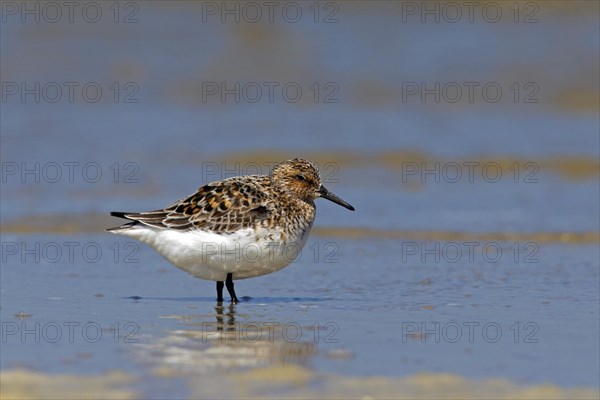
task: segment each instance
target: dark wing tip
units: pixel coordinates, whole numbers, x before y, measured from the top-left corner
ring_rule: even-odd
[[[130,227],[134,226],[138,224],[138,221],[135,220],[129,217],[132,213],[122,212],[118,212],[114,211],[116,212],[110,212],[110,215],[116,217],[126,219],[132,222],[125,223],[125,224],[118,227],[111,228],[104,230],[107,232],[117,232]]]
[[[116,217],[126,219],[131,219],[127,217],[127,214],[131,214],[132,213],[123,212],[114,211],[110,212],[110,215]]]
[[[125,219],[132,222],[123,226],[134,226],[138,224],[144,224],[144,225],[162,228],[167,227],[164,223],[165,218],[168,214],[168,212],[164,210],[159,210],[155,211],[145,212],[140,213],[132,212],[122,212],[116,211],[110,212],[110,215],[116,217]]]

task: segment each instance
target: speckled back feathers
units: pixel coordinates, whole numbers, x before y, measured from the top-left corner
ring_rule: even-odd
[[[112,214],[135,221],[120,228],[132,227],[140,223],[150,227],[183,231],[200,230],[226,234],[246,228],[281,226],[287,230],[304,229],[312,224],[315,216],[314,195],[320,186],[320,177],[314,165],[306,160],[294,159],[282,163],[274,167],[269,176],[255,175],[236,177],[210,183],[199,188],[197,192],[161,210],[137,213],[118,213]]]

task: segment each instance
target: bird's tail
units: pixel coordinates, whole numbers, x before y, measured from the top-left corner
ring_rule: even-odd
[[[111,233],[118,234],[124,231],[128,230],[137,225],[139,225],[139,222],[131,219],[126,216],[129,214],[134,214],[132,213],[114,211],[109,214],[112,216],[129,220],[130,222],[120,226],[106,229],[105,231]]]

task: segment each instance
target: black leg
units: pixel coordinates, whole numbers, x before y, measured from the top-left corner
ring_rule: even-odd
[[[231,301],[234,303],[238,303],[239,302],[235,293],[234,289],[234,285],[232,277],[232,273],[228,273],[227,276],[225,284],[229,293],[231,297]]]
[[[217,299],[218,302],[222,302],[223,301],[223,297],[222,293],[223,293],[224,282],[222,281],[218,281],[216,282],[217,296],[218,296]]]

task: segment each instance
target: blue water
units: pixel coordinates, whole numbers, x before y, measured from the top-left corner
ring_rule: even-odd
[[[518,243],[491,241],[503,250],[500,259],[481,251],[488,241],[476,236],[477,250],[471,259],[461,238],[455,242],[312,235],[300,259],[279,273],[236,283],[239,295],[252,297],[230,309],[215,309],[213,283],[196,280],[174,268],[147,247],[100,232],[118,221],[95,226],[93,232],[62,233],[60,216],[68,215],[80,221],[115,210],[143,210],[161,208],[225,173],[221,167],[244,169],[253,155],[282,153],[331,160],[336,169],[327,187],[357,207],[355,213],[319,200],[316,227],[359,227],[378,231],[543,234],[600,231],[600,195],[597,171],[574,180],[559,169],[554,157],[598,161],[600,148],[597,101],[585,96],[598,91],[599,23],[593,11],[565,13],[540,4],[539,23],[515,25],[508,16],[500,22],[420,23],[415,19],[403,24],[398,9],[387,3],[339,2],[338,24],[314,24],[307,16],[298,23],[224,24],[215,19],[203,24],[200,6],[190,3],[139,2],[138,24],[113,24],[109,9],[100,23],[23,23],[10,16],[2,25],[2,83],[98,83],[104,92],[97,104],[84,100],[78,90],[74,102],[9,96],[1,102],[2,165],[1,220],[14,227],[39,215],[57,222],[57,233],[16,233],[15,229],[3,232],[1,277],[2,369],[22,366],[47,372],[97,373],[118,367],[141,377],[141,390],[148,395],[186,394],[177,377],[154,382],[149,371],[168,362],[165,355],[181,346],[190,354],[220,345],[178,335],[223,319],[242,324],[273,322],[303,327],[300,341],[317,349],[293,360],[321,372],[349,375],[398,377],[423,371],[456,373],[469,377],[503,377],[519,382],[599,387],[599,252],[595,243],[567,244],[526,238]],[[415,152],[442,163],[487,162],[497,157],[540,166],[531,183],[504,166],[499,181],[406,178],[401,167],[385,164],[385,155]],[[298,103],[287,102],[278,90],[274,101],[221,101],[218,95],[203,102],[202,83],[271,82],[299,84],[304,93]],[[463,83],[473,81],[498,84],[504,92],[497,103],[485,101],[477,91],[476,101],[447,102],[403,94],[407,84]],[[523,103],[528,82],[537,86],[536,103]],[[170,362],[169,367],[199,373],[200,365]],[[98,325],[104,329],[96,343],[81,332],[87,322],[90,336]],[[113,83],[119,83],[119,102],[114,101]],[[454,262],[453,244],[464,250]],[[52,343],[57,323],[63,336]],[[516,82],[520,91],[517,103],[511,86]],[[318,341],[308,326],[320,326]],[[313,101],[315,81],[320,92],[318,102]],[[330,356],[332,350],[345,352],[349,357]],[[219,168],[215,175],[207,172],[214,161]],[[71,322],[75,338],[67,341]],[[323,103],[328,94],[337,102]]]

